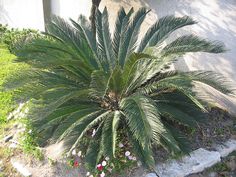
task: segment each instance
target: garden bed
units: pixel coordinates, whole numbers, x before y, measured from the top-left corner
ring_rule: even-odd
[[[191,150],[195,150],[199,148],[204,148],[208,150],[215,150],[213,148],[216,144],[220,144],[227,141],[229,138],[234,139],[236,135],[235,124],[236,120],[226,112],[215,108],[212,108],[209,112],[206,117],[206,121],[200,124],[198,130],[184,130],[185,134],[191,143]],[[42,177],[59,176],[57,177],[81,175],[81,177],[86,175],[86,171],[84,169],[81,165],[75,168],[68,165],[68,160],[66,159],[57,160],[45,155],[44,160],[39,161],[34,158],[34,156],[24,154],[19,147],[15,149],[9,148],[8,153],[6,153],[6,149],[4,150],[5,156],[2,157],[4,163],[3,164],[2,171],[7,170],[8,176],[17,176],[17,173],[9,167],[11,159],[18,162],[24,164],[25,168],[31,172],[33,176],[38,177]],[[143,176],[149,172],[139,167],[135,167],[132,169],[126,169],[122,175],[115,174],[112,176],[116,176],[122,177],[127,176]],[[161,148],[157,148],[155,151],[155,158],[158,163],[163,162],[173,157],[170,156],[166,151]],[[12,124],[11,127],[6,128],[7,132],[19,131],[16,128],[16,124]],[[235,157],[231,155],[230,161],[231,165]],[[1,148],[5,147],[10,145],[1,143]],[[224,168],[224,173],[227,173],[230,168]],[[209,173],[209,170],[198,175],[200,176],[203,174]],[[45,149],[42,149],[44,154]],[[227,165],[222,165],[222,168]],[[56,146],[54,150],[57,151]]]

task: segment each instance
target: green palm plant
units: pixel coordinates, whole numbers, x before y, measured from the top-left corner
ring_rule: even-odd
[[[195,83],[203,83],[225,94],[232,94],[233,90],[225,80],[219,75],[210,71],[199,71],[189,72],[173,71],[167,68],[180,57],[189,52],[197,52],[220,53],[225,51],[224,44],[214,41],[210,42],[193,35],[184,35],[164,45],[163,41],[169,37],[174,31],[185,26],[197,23],[188,16],[181,17],[167,16],[161,18],[152,26],[148,30],[139,42],[138,38],[140,27],[149,11],[142,7],[135,14],[132,9],[126,13],[122,7],[119,12],[115,25],[113,38],[109,30],[108,15],[106,7],[103,12],[97,10],[96,19],[96,39],[86,19],[76,22],[70,19],[70,24],[59,17],[54,17],[52,22],[47,27],[48,32],[44,38],[35,38],[19,43],[15,52],[18,62],[24,62],[30,65],[29,69],[13,76],[5,85],[6,88],[21,88],[20,98],[32,99],[32,107],[29,115],[35,127],[42,142],[50,143],[63,141],[70,152],[79,145],[83,137],[87,137],[89,141],[85,158],[86,164],[91,168],[95,168],[100,159],[107,156],[111,158],[115,157],[117,146],[117,138],[121,132],[122,137],[127,140],[137,156],[145,166],[151,169],[154,167],[153,146],[160,145],[172,153],[176,154],[189,151],[186,147],[186,141],[179,130],[174,127],[178,124],[195,128],[202,119],[206,110],[203,103],[210,101],[205,97],[199,97],[192,89]],[[93,138],[88,136],[93,128],[97,131]]]

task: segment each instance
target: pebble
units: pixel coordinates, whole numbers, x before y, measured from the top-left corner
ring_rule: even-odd
[[[17,144],[15,143],[11,143],[9,146],[9,148],[14,148],[12,149],[17,148]]]
[[[12,165],[22,176],[26,177],[30,177],[33,175],[28,171],[30,170],[26,169],[24,165],[18,162],[11,159],[11,163]]]
[[[13,135],[9,135],[5,137],[4,136],[3,140],[5,143],[12,139],[13,137]]]

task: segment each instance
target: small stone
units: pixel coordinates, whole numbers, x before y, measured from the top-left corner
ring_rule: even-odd
[[[4,137],[3,141],[6,142],[7,142],[13,138],[13,135],[9,135],[5,137]]]
[[[232,152],[236,150],[236,140],[231,139],[229,140],[225,143],[222,145],[218,145],[215,149],[220,153],[221,157],[225,157]]]
[[[236,169],[236,163],[234,159],[230,159],[226,164],[227,166],[231,171],[235,171]]]
[[[9,146],[9,148],[15,149],[16,147],[17,149],[17,144],[13,143],[12,142]]]
[[[4,128],[4,131],[6,131],[10,130],[10,128]]]
[[[26,169],[24,165],[11,159],[11,163],[12,165],[22,176],[26,177],[30,177],[33,175],[27,170],[29,169]]]
[[[16,144],[21,144],[19,142],[14,139],[12,139],[9,141]]]
[[[218,174],[215,172],[211,172],[211,174],[210,172],[208,176],[211,177],[218,177]]]

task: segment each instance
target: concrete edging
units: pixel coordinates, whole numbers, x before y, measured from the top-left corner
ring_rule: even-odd
[[[183,177],[192,174],[196,173],[201,172],[205,169],[210,167],[221,161],[221,158],[228,156],[230,153],[236,150],[236,140],[231,139],[226,142],[222,144],[215,147],[215,151],[209,151],[202,148],[200,148],[190,153],[190,154],[191,155],[182,157],[180,160],[175,160],[167,161],[166,163],[158,164],[156,166],[157,173],[158,173],[160,177]],[[150,173],[145,176],[146,177],[156,177],[155,173]]]

